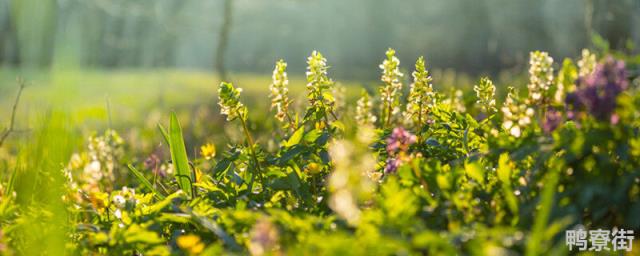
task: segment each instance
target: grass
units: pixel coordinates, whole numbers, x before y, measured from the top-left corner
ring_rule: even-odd
[[[0,73],[0,115],[5,115],[10,111],[16,85],[16,76],[24,78],[29,83],[19,110],[22,124],[30,113],[45,112],[52,108],[65,111],[75,121],[84,125],[93,125],[92,128],[108,125],[109,120],[108,105],[111,109],[111,118],[114,125],[123,124],[139,124],[147,110],[156,109],[166,113],[172,109],[200,105],[216,105],[216,88],[220,81],[216,75],[207,72],[176,70],[116,70],[108,71],[90,70],[45,72],[4,69]],[[259,98],[264,100],[247,100],[247,104],[253,107],[268,107],[268,87],[271,82],[271,76],[251,74],[237,74],[232,76],[232,82],[245,90],[243,97],[251,99]],[[305,90],[305,82],[303,77],[294,75],[291,79],[290,91],[294,95],[302,95]],[[356,95],[356,90],[349,90],[350,95]],[[343,84],[350,88],[353,83],[347,82]]]

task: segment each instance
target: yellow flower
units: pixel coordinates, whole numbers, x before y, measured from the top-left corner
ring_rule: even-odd
[[[305,168],[308,172],[312,174],[316,174],[320,172],[321,168],[319,164],[315,163],[311,163],[309,164],[308,164],[306,168]]]
[[[177,238],[177,245],[182,249],[188,252],[190,253],[188,254],[195,255],[201,253],[204,249],[205,246],[201,241],[199,236],[192,234],[188,234],[190,235],[183,235]]]
[[[102,213],[106,210],[107,202],[109,202],[109,195],[105,193],[101,192],[97,191],[99,192],[93,192],[89,193],[89,200],[91,203],[94,209],[100,213]]]
[[[201,146],[201,155],[206,159],[208,160],[216,156],[216,150],[215,145],[212,144],[212,143],[208,143],[206,144]]]
[[[196,168],[195,171],[195,182],[200,182],[202,178],[203,174],[203,172],[198,168]]]

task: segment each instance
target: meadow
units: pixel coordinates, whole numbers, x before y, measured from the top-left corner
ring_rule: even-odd
[[[640,231],[640,61],[640,57],[607,50],[585,50],[573,59],[555,60],[547,52],[531,51],[527,68],[496,77],[473,78],[450,71],[431,71],[427,58],[400,61],[392,48],[380,57],[380,81],[339,81],[332,78],[331,60],[314,51],[308,56],[306,74],[288,74],[286,60],[275,61],[272,77],[235,73],[228,82],[206,72],[167,70],[52,70],[47,72],[7,69],[0,71],[0,131],[13,123],[14,128],[0,147],[0,255],[246,255],[563,255],[575,253],[566,244],[566,229],[608,229]],[[21,82],[26,86],[16,107],[15,122],[10,121],[16,93]],[[640,247],[631,234],[633,252]]]

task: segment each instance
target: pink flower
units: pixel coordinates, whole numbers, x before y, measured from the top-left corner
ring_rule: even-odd
[[[387,138],[387,146],[386,148],[389,155],[393,155],[399,152],[405,152],[408,150],[409,146],[416,142],[416,136],[407,131],[401,127],[396,127],[393,131],[390,137]]]
[[[390,136],[386,139],[387,145],[386,149],[389,156],[386,163],[385,168],[385,173],[391,173],[395,172],[405,159],[410,146],[415,143],[417,139],[416,136],[401,127],[396,127],[392,132]]]
[[[556,129],[562,122],[562,113],[552,108],[551,108],[545,113],[545,117],[542,124],[543,131],[546,133],[550,133]]]
[[[570,118],[574,118],[574,110],[585,109],[593,116],[599,120],[604,121],[615,121],[615,118],[612,119],[615,109],[617,96],[622,92],[627,89],[628,85],[627,74],[625,67],[625,63],[610,56],[608,56],[603,63],[599,63],[592,74],[582,77],[577,80],[577,90],[573,93],[567,95],[566,103],[573,108],[568,112]]]

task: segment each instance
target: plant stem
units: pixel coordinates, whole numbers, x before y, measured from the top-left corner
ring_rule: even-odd
[[[422,143],[422,132],[423,128],[422,119],[423,105],[421,101],[419,105],[418,120],[418,128],[416,132],[417,134],[418,141],[418,145],[421,145]]]
[[[243,128],[247,141],[249,145],[249,149],[253,159],[256,165],[257,173],[253,173],[251,181],[249,185],[249,192],[251,193],[252,188],[255,175],[259,175],[261,181],[264,185],[264,180],[262,174],[262,170],[259,162],[254,149],[254,141],[250,134],[246,124],[246,120],[241,117],[240,119],[242,124]]]
[[[390,125],[392,110],[393,112],[393,102],[387,102],[386,106],[387,112],[386,110],[385,123],[385,128],[388,128],[389,124]]]

